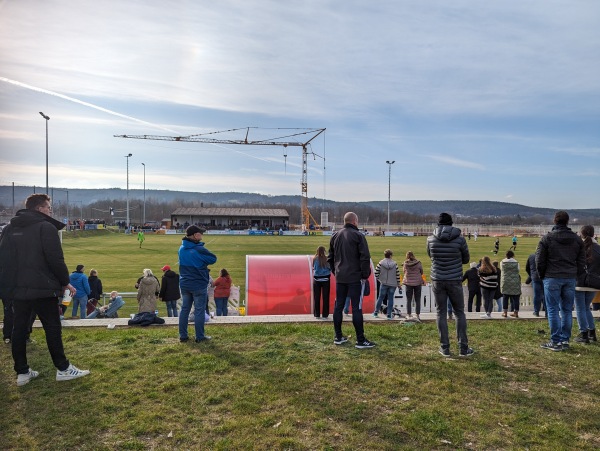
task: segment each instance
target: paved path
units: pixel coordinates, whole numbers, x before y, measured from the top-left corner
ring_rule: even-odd
[[[206,324],[211,325],[261,323],[305,323],[309,322],[318,323],[332,323],[332,314],[326,319],[317,319],[311,314],[306,315],[273,315],[251,316],[238,316],[216,317]],[[67,320],[62,321],[63,327],[107,327],[111,325],[118,327],[128,326],[129,318],[117,318],[115,319]],[[541,321],[547,324],[547,320],[543,315],[539,317],[533,316],[533,311],[520,311],[518,319],[501,317],[501,312],[493,312],[491,320],[502,321],[536,320]],[[386,322],[395,322],[400,323],[408,321],[404,319],[387,320],[384,316],[376,318],[370,314],[364,314],[364,320],[369,323]],[[486,321],[480,317],[481,312],[466,312],[467,321],[477,320]],[[427,312],[420,315],[423,322],[435,322],[436,314]],[[178,325],[178,318],[170,318],[166,317],[164,325]],[[351,322],[351,315],[344,315],[344,321]],[[41,327],[41,323],[37,320],[33,327]]]

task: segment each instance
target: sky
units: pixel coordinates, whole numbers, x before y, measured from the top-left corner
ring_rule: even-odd
[[[349,202],[392,200],[493,200],[549,208],[599,208],[600,125],[600,2],[593,0],[510,0],[481,2],[454,0],[300,0],[292,3],[275,0],[170,0],[102,0],[0,0],[0,185],[46,185],[46,124],[48,128],[48,177],[50,188],[126,188],[129,173],[129,189],[163,189],[202,192],[238,191],[275,195],[301,194],[302,147],[229,145],[115,138],[114,134],[186,136],[241,129],[208,137],[243,140],[248,126],[251,141],[291,135],[301,129],[327,129],[307,146],[307,196]],[[289,140],[303,142],[312,135],[302,135]]]

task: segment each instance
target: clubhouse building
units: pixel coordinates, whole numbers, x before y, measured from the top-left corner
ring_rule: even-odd
[[[206,228],[207,230],[216,229],[221,229],[242,230],[251,228],[277,230],[281,229],[287,230],[289,226],[289,214],[285,209],[253,208],[229,208],[213,207],[207,208],[201,207],[199,208],[178,208],[170,216],[171,223],[169,228],[181,229],[193,224]]]

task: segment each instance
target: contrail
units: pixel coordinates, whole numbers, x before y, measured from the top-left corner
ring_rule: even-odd
[[[15,85],[23,88],[42,93],[58,97],[68,101],[92,108],[102,112],[133,121],[142,124],[174,133],[178,133],[176,131],[145,121],[129,116],[89,103],[56,92],[33,86],[17,81],[3,77],[0,77],[0,81]]]

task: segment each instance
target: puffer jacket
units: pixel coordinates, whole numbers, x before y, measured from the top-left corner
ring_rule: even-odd
[[[500,263],[501,274],[500,277],[500,290],[503,295],[521,295],[521,279],[519,271],[519,264],[515,259],[511,258],[512,259],[503,259]]]
[[[541,238],[536,251],[536,266],[540,279],[551,278],[561,278],[574,279],[584,273],[585,269],[585,258],[584,247],[582,239],[567,226],[559,225],[555,225],[550,232]]]
[[[447,225],[438,225],[431,236],[427,238],[427,254],[431,257],[432,261],[430,277],[432,281],[457,281],[461,282],[463,274],[462,265],[469,263],[470,257],[469,250],[465,239],[461,234],[461,230],[455,227]]]
[[[423,270],[422,264],[419,260],[415,259],[416,260],[405,260],[403,264],[403,274],[404,272],[403,284],[409,286],[419,286],[423,284],[423,278],[422,280]]]
[[[76,290],[75,298],[83,298],[90,295],[91,289],[89,283],[88,278],[83,272],[74,271],[70,276],[70,282]]]
[[[383,285],[387,286],[396,287],[400,285],[400,271],[396,261],[389,258],[385,258],[379,262],[375,269],[375,276],[379,282]]]
[[[332,272],[336,278],[336,282],[345,283],[354,283],[358,282],[362,279],[367,279],[371,274],[371,259],[368,244],[364,235],[352,224],[345,224],[343,228],[332,235],[328,253],[328,262]]]
[[[209,271],[207,266],[216,263],[217,257],[207,249],[205,247],[203,242],[195,242],[187,237],[184,237],[178,253],[179,257],[180,281],[180,288],[183,290],[205,290],[209,283]]]
[[[179,285],[179,275],[172,270],[168,270],[163,274],[162,279],[159,296],[163,302],[179,300],[181,297]]]
[[[214,282],[214,298],[229,298],[232,281],[229,275],[223,277],[218,277]]]
[[[150,276],[144,277],[140,280],[137,297],[139,307],[138,310],[139,313],[146,312],[150,312],[154,313],[157,308],[157,294],[159,291],[159,284],[157,280],[154,276]]]
[[[62,287],[69,285],[69,275],[59,237],[57,232],[66,226],[62,223],[38,211],[24,209],[18,211],[16,215],[4,229],[0,238],[0,289],[3,298],[18,301],[62,296]]]
[[[532,281],[538,282],[541,280],[538,274],[535,262],[535,254],[531,254],[528,258],[526,265],[526,271],[529,276],[530,276]]]

